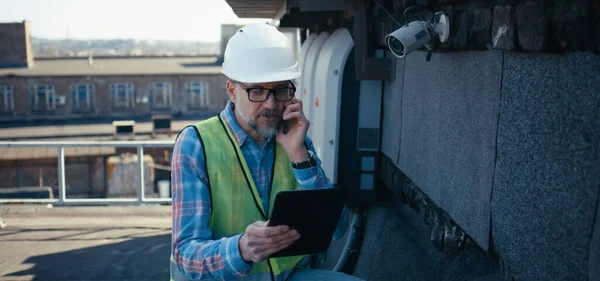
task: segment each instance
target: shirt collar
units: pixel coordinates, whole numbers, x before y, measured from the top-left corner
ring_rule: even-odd
[[[235,105],[232,101],[228,101],[228,102],[224,110],[220,114],[226,124],[234,136],[240,148],[250,137],[239,125],[236,121],[234,111]],[[266,140],[266,144],[270,143],[274,139],[274,135]]]
[[[234,112],[235,104],[229,100],[224,110],[220,114],[223,120],[230,130],[235,138],[240,147],[249,137],[247,133],[238,125],[236,121]]]

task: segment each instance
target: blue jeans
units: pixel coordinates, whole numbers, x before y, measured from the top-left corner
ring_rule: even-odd
[[[320,281],[324,280],[331,281],[362,281],[362,280],[347,274],[339,272],[335,272],[327,270],[313,269],[295,269],[285,281]]]

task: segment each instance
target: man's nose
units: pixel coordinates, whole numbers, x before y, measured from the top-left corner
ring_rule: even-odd
[[[276,109],[278,105],[278,103],[275,98],[274,95],[275,94],[271,94],[268,99],[263,102],[263,107],[270,109]]]

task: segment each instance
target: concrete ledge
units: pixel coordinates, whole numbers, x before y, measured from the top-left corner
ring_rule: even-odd
[[[37,217],[41,216],[56,217],[64,216],[75,217],[96,217],[129,216],[170,217],[172,212],[171,206],[159,205],[125,206],[59,206],[31,204],[24,205],[21,204],[17,205],[0,205],[0,215],[7,218],[14,217]]]

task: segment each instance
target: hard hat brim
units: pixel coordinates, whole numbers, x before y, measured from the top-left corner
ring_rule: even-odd
[[[266,83],[284,81],[293,80],[301,76],[301,72],[277,72],[265,74],[255,75],[247,75],[249,74],[241,75],[237,75],[233,73],[228,73],[224,70],[220,71],[231,79],[238,82],[247,83]]]

